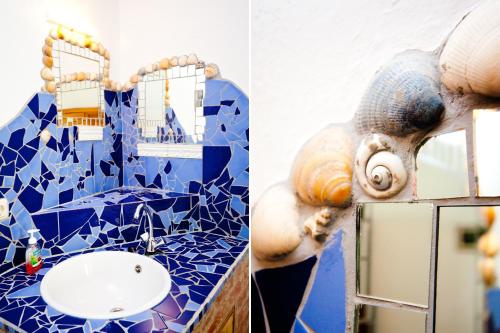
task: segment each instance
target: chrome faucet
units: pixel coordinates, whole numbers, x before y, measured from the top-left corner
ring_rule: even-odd
[[[155,252],[157,247],[163,243],[163,241],[157,242],[155,241],[153,231],[153,225],[152,221],[153,213],[150,207],[144,203],[140,203],[142,204],[138,205],[134,214],[134,219],[139,220],[140,224],[141,211],[143,213],[142,216],[146,216],[148,223],[149,232],[144,233],[141,237],[143,240],[147,242],[146,252],[151,254]]]

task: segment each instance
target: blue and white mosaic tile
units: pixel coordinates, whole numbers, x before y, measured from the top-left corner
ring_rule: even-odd
[[[160,304],[149,310],[137,315],[115,320],[88,320],[65,315],[47,305],[40,295],[40,282],[50,267],[78,253],[56,256],[46,259],[43,269],[36,275],[26,275],[21,266],[10,271],[0,280],[0,319],[25,332],[138,332],[190,332],[209,307],[211,303],[243,257],[249,242],[243,239],[222,236],[205,232],[197,232],[188,234],[164,237],[165,244],[159,247],[161,252],[152,257],[167,268],[171,276],[172,286],[170,293]],[[125,251],[130,247],[137,247],[138,243],[134,242],[116,246],[108,247],[104,250],[120,250]],[[145,250],[140,245],[138,252],[142,254]]]

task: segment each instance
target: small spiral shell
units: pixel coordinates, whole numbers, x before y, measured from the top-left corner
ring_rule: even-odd
[[[344,206],[350,202],[352,183],[352,177],[353,149],[350,137],[345,130],[340,127],[331,126],[324,129],[308,141],[299,152],[296,158],[292,172],[292,178],[295,189],[301,200],[308,204],[315,206]]]
[[[382,134],[372,134],[364,139],[361,143],[356,154],[355,161],[355,171],[358,181],[365,192],[369,195],[376,198],[387,198],[396,195],[406,185],[407,179],[407,173],[403,163],[399,156],[392,152],[393,143],[390,137]]]

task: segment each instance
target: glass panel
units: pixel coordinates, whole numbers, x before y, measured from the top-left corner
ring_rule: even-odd
[[[371,203],[362,205],[359,220],[360,234],[358,238],[359,259],[358,268],[360,294],[418,304],[427,305],[428,297],[430,259],[432,228],[432,204],[424,203],[413,204],[401,203]]]
[[[475,165],[477,181],[477,192],[479,196],[500,196],[500,173],[497,171],[500,170],[500,153],[498,153],[498,148],[500,144],[500,113],[495,110],[474,110],[474,147]]]
[[[357,307],[356,316],[356,320],[357,324],[356,331],[358,333],[421,333],[425,332],[426,313],[424,313],[398,309],[386,308],[368,305],[361,305]]]
[[[416,160],[417,170],[416,169],[417,191],[417,197],[421,199],[433,199],[446,198],[465,197],[469,195],[466,141],[466,134],[465,130],[444,134],[430,138],[420,147]]]
[[[164,71],[157,71],[144,77],[145,85],[139,85],[139,101],[138,120],[142,142],[153,143],[186,144],[193,144],[203,139],[205,120],[202,113],[196,113],[196,108],[202,108],[204,95],[204,80],[199,82],[194,64],[186,67],[174,67]]]
[[[498,247],[500,224],[495,221],[500,212],[500,207],[446,207],[440,208],[439,221],[439,228],[436,297],[436,333],[443,333],[451,332],[458,333],[485,333],[490,331],[485,329],[495,323],[500,323],[500,294],[499,283],[495,281],[495,272],[500,262],[495,257]]]

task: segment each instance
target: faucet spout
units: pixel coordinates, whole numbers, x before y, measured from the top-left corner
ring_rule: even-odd
[[[134,214],[134,219],[138,219],[141,217],[141,213],[146,216],[148,229],[148,234],[146,250],[147,253],[153,253],[156,251],[156,247],[160,244],[157,244],[154,238],[152,218],[153,214],[151,209],[146,203],[142,203],[137,206],[137,207]]]

